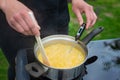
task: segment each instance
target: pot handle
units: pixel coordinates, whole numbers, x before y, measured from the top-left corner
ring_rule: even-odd
[[[89,58],[85,61],[85,63],[83,64],[88,65],[93,63],[99,58],[97,56],[93,56]]]
[[[42,66],[38,63],[36,62],[32,62],[34,63],[27,64],[25,67],[26,69],[29,73],[31,75],[34,77],[38,78],[40,76],[48,70],[49,69]]]
[[[82,41],[86,46],[89,42],[91,40],[98,34],[103,31],[104,27],[99,27],[99,28],[92,30]]]

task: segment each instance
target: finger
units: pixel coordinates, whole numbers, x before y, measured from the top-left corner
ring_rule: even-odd
[[[20,14],[15,15],[15,18],[14,18],[16,22],[20,25],[21,25],[21,27],[25,30],[23,31],[29,35],[32,35],[32,33],[28,26],[23,19]]]
[[[97,18],[96,15],[95,15],[93,10],[87,10],[85,13],[87,19],[86,28],[87,30],[90,26],[91,28],[95,23]]]
[[[14,18],[12,18],[10,24],[11,27],[18,32],[23,34],[26,35],[30,35],[28,33],[24,31],[24,30],[21,26],[20,24],[19,26],[19,22],[18,24]]]
[[[10,24],[12,28],[18,32],[22,33],[26,35],[28,34],[24,33],[24,29],[21,27],[22,26],[18,24],[14,18],[11,18],[10,20]]]
[[[83,19],[79,9],[75,9],[74,12],[76,14],[79,24],[82,25],[83,23]]]
[[[91,19],[92,21],[91,16],[91,14],[87,11],[86,13],[85,11],[86,19],[87,19],[86,24],[86,29],[88,29],[89,28],[91,24]]]
[[[26,14],[22,14],[23,16],[23,18],[29,27],[29,28],[31,31],[33,35],[39,35],[41,33],[39,31],[40,27],[38,27],[38,24],[33,22],[33,21],[27,12]]]
[[[89,17],[88,15],[89,18],[87,20],[88,26],[87,24],[88,27],[87,28],[91,27],[95,24],[97,17],[93,11],[89,12]]]
[[[91,28],[95,23],[97,19],[97,17],[94,11],[93,12],[93,8],[88,9],[90,10],[86,10],[85,15],[86,13],[87,21],[87,26],[86,24],[87,30],[90,26]]]
[[[40,30],[39,32],[38,28],[32,28],[31,31],[32,31],[34,35],[39,36],[40,34]]]
[[[92,21],[91,25],[92,27],[95,23],[97,19],[97,17],[95,13],[93,12],[92,16],[93,14],[93,23]]]

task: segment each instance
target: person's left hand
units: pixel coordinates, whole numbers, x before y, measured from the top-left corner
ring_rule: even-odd
[[[93,6],[92,6],[88,4],[83,0],[72,0],[72,9],[75,14],[76,14],[78,21],[80,25],[84,22],[82,17],[82,13],[84,13],[86,17],[87,21],[86,19],[86,29],[88,29],[88,28],[93,26],[95,23],[97,19],[97,17],[93,9]]]

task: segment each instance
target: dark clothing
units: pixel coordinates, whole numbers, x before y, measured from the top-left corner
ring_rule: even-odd
[[[32,9],[36,17],[37,21],[38,21],[40,26],[41,26],[41,29],[42,37],[52,34],[58,34],[59,31],[61,34],[61,31],[64,32],[64,29],[67,24],[68,26],[69,18],[67,3],[67,0],[43,0],[45,1],[41,0],[21,0],[21,2],[25,4],[31,9]]]
[[[38,22],[38,23],[41,27],[41,36],[42,38],[49,35],[56,34],[68,34],[68,27],[69,17],[67,5],[67,1],[65,0],[20,0],[20,1],[33,11],[36,18]],[[33,48],[34,46],[35,41],[34,36],[26,36],[22,34],[17,32],[10,27],[7,22],[5,16],[1,10],[0,12],[0,46],[9,63],[9,77],[8,75],[9,80],[14,80],[15,74],[15,58],[18,50],[25,48]]]

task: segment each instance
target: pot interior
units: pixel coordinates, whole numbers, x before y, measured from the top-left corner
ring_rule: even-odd
[[[46,54],[50,63],[50,66],[48,67],[59,69],[68,69],[73,68],[79,66],[85,62],[87,56],[87,52],[86,48],[80,41],[79,45],[78,42],[75,41],[73,37],[66,35],[53,35],[55,36],[50,36],[46,38],[42,39],[43,44],[46,52]],[[36,43],[35,48],[35,55],[39,62],[47,66],[47,65],[43,63],[41,53]]]

